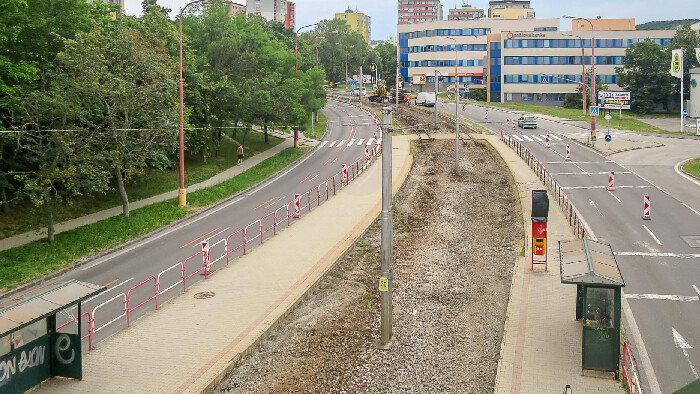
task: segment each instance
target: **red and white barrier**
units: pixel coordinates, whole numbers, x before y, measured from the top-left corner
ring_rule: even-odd
[[[369,145],[365,145],[365,161],[368,162],[369,162],[370,158],[370,154]]]
[[[571,161],[571,158],[570,145],[566,145],[566,153],[565,160],[567,161]]]
[[[516,125],[515,120],[512,124],[512,130],[515,130],[516,129]]]
[[[488,108],[485,112],[485,114],[484,119],[488,120]]]
[[[510,126],[510,120],[511,119],[507,118],[507,126],[511,127]]]
[[[643,214],[643,219],[647,220],[651,220],[650,213],[650,197],[648,194],[644,195]]]
[[[465,106],[464,104],[462,107],[463,112],[464,111],[466,107]]]
[[[348,183],[348,170],[346,164],[342,164],[341,171],[341,183]]]
[[[608,186],[607,190],[609,191],[613,191],[615,190],[614,185],[614,171],[610,171],[609,178]]]
[[[546,147],[549,148],[551,147],[551,143],[550,141],[549,134],[547,134],[546,137]]]
[[[293,205],[294,203],[294,217],[296,218],[300,218],[301,216],[301,208],[300,204],[301,196],[300,194],[294,194]]]
[[[375,144],[377,143],[378,139],[378,133],[380,129],[380,128],[378,125],[377,127],[373,134]]]

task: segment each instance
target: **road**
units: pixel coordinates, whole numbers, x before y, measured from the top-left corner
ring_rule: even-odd
[[[663,144],[663,147],[632,150],[605,156],[574,140],[590,132],[577,126],[538,118],[538,128],[525,130],[518,127],[514,130],[506,125],[506,120],[517,118],[513,112],[491,109],[486,120],[484,107],[466,105],[461,115],[496,132],[500,128],[506,129],[527,147],[563,187],[597,239],[611,244],[626,284],[623,290],[628,306],[624,312],[626,332],[641,370],[645,392],[672,392],[698,377],[700,369],[700,257],[700,184],[675,171],[676,164],[686,159],[697,157],[700,150],[700,140],[652,136],[618,135],[614,137]],[[652,202],[651,220],[642,220],[643,194],[649,194]],[[614,192],[607,190],[610,170],[615,172]],[[446,104],[439,110],[454,113],[454,104]],[[565,161],[566,144],[571,146],[571,161]],[[551,148],[546,148],[545,137],[550,134]],[[606,144],[599,135],[598,145]]]
[[[160,283],[158,300],[159,304],[182,292],[185,284],[189,286],[203,277],[204,272],[195,273],[204,267],[201,241],[206,241],[210,244],[211,265],[214,270],[226,264],[225,239],[230,236],[230,250],[243,243],[243,232],[237,230],[246,228],[248,250],[287,226],[287,206],[296,192],[302,196],[301,207],[309,203],[309,191],[320,185],[320,199],[312,204],[317,205],[326,199],[325,182],[329,179],[329,194],[333,195],[333,176],[338,190],[342,187],[340,171],[345,162],[349,168],[359,158],[364,165],[365,145],[374,146],[373,134],[376,128],[373,117],[352,106],[329,101],[324,111],[329,121],[326,134],[315,150],[298,163],[234,199],[164,230],[140,242],[109,254],[53,280],[57,284],[72,279],[103,285],[109,284],[108,290],[83,304],[82,311],[92,313],[96,323],[93,344],[124,328],[127,324],[124,304],[128,295],[131,322],[155,308],[156,278]],[[64,312],[59,318],[59,324],[73,318],[75,314],[73,310]],[[232,259],[244,252],[241,248],[228,255]],[[261,240],[259,220],[264,217],[261,224],[265,232]],[[181,280],[183,264],[186,278],[184,285]],[[275,210],[279,227],[273,228]],[[310,198],[314,201],[319,194],[314,190]],[[130,289],[143,282],[143,284],[128,293]],[[82,319],[86,328],[87,316]],[[306,243],[314,240],[299,240]]]

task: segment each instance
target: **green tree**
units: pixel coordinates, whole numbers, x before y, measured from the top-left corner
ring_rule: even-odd
[[[375,47],[374,50],[378,55],[380,61],[378,65],[380,74],[390,87],[395,85],[396,81],[397,53],[397,48],[395,44],[389,41],[384,41]]]
[[[616,67],[619,86],[630,91],[632,95],[635,112],[643,114],[652,112],[658,104],[666,106],[672,87],[672,77],[669,73],[669,64],[670,56],[660,45],[650,40],[632,44],[626,49],[623,67]]]
[[[700,39],[697,32],[691,29],[689,25],[685,25],[677,30],[671,43],[667,48],[667,55],[666,59],[670,59],[666,63],[666,69],[670,68],[671,51],[675,49],[684,49],[683,60],[684,86],[684,95],[688,97],[690,90],[690,85],[689,68],[699,67],[695,55],[695,48],[700,47]],[[676,83],[676,87],[674,91],[676,95],[680,95],[680,87],[678,83]]]

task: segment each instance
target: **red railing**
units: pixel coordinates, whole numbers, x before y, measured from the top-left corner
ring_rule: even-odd
[[[265,233],[271,230],[273,230],[273,235],[276,235],[276,227],[277,225],[276,212],[272,212],[260,218],[260,237],[261,245],[263,242],[263,237]],[[263,224],[266,218],[273,216],[273,222],[271,226],[267,228],[263,228]]]
[[[309,198],[308,196],[309,202],[308,201],[309,208],[309,212],[311,211],[313,203],[317,203],[317,206],[320,205],[320,191],[318,187],[315,187],[310,190],[309,191]],[[312,194],[316,195],[315,196],[314,199],[312,199]],[[316,193],[313,193],[315,189]]]
[[[89,350],[92,350],[92,336],[94,332],[94,320],[90,312],[84,312],[78,317],[74,318],[67,322],[61,325],[56,328],[56,333],[62,328],[76,321],[84,316],[88,315],[88,323],[87,334],[81,337],[81,341],[88,337],[89,346]]]
[[[183,292],[186,292],[186,280],[204,271],[206,271],[207,267],[206,256],[204,256],[204,251],[200,251],[195,254],[185,259],[182,264],[182,272]],[[201,268],[188,275],[187,274],[187,262],[191,259],[195,257],[202,255],[203,257],[203,264]],[[206,277],[206,272],[205,275]]]
[[[229,257],[230,253],[234,252],[242,247],[244,256],[246,253],[246,234],[245,229],[242,228],[231,234],[226,238],[225,248],[226,252],[227,260],[227,266],[229,263]],[[230,238],[240,233],[244,234],[243,235],[243,239],[241,244],[239,244],[234,248],[233,249],[229,249],[230,245]]]
[[[158,281],[155,276],[149,278],[134,286],[127,291],[126,298],[126,308],[127,326],[130,326],[130,313],[149,302],[155,299],[156,310],[158,307],[158,296],[159,292],[158,289]],[[132,291],[149,282],[154,281],[154,295],[132,308],[130,308],[130,295]]]
[[[631,353],[629,346],[626,341],[623,345],[623,360],[622,364],[623,376],[628,387],[629,393],[632,394],[638,393],[641,391],[639,385],[639,381],[634,360]],[[629,363],[629,366],[626,364]]]

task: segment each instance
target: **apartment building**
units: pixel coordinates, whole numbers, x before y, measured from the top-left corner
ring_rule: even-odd
[[[364,14],[356,10],[347,9],[344,13],[335,13],[335,19],[345,20],[352,31],[360,33],[369,44],[371,41],[371,20],[370,16]]]
[[[290,8],[289,1],[285,0],[246,0],[246,12],[249,14],[259,15],[266,19],[283,23],[288,28],[294,28],[291,24],[291,17],[288,15],[290,11],[294,11],[294,2]]]
[[[587,30],[609,30],[613,31],[636,30],[636,25],[635,18],[619,19],[601,19],[600,17],[596,19],[572,19],[572,31]]]
[[[531,6],[529,0],[493,0],[489,2],[489,8],[488,17],[492,19],[506,19],[510,20],[517,19],[528,19],[535,18],[535,10]]]
[[[485,15],[484,9],[476,8],[467,3],[466,3],[460,8],[449,9],[448,20],[470,20],[483,18]]]
[[[443,8],[440,0],[398,0],[398,25],[419,23],[443,20]]]

